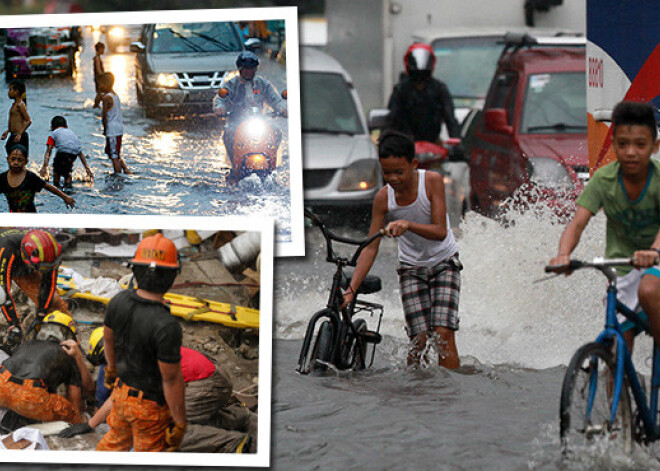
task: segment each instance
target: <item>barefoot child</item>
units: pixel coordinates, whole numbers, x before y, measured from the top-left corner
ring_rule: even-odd
[[[93,59],[93,74],[95,86],[96,94],[94,102],[94,108],[99,108],[103,94],[101,92],[99,86],[99,80],[101,76],[105,73],[104,65],[101,57],[105,51],[105,45],[101,42],[96,42],[95,47],[96,53]]]
[[[9,83],[8,97],[14,101],[9,111],[8,128],[2,135],[0,139],[7,140],[5,147],[8,155],[13,146],[20,143],[26,150],[26,155],[29,155],[29,139],[26,131],[31,123],[24,100],[26,89],[25,84],[20,81],[16,80]]]
[[[370,236],[384,227],[387,235],[398,239],[399,277],[401,294],[408,334],[412,342],[408,357],[408,365],[418,365],[429,340],[433,340],[438,354],[439,365],[452,369],[459,368],[459,359],[455,343],[454,333],[458,328],[458,306],[460,290],[460,272],[462,266],[458,258],[458,248],[453,235],[446,210],[444,182],[441,174],[417,169],[414,141],[407,135],[393,131],[383,134],[379,143],[379,162],[387,185],[378,192],[373,203]],[[351,282],[344,295],[344,306],[353,301],[361,283],[370,269],[378,253],[380,239],[377,239],[360,254]]]
[[[61,179],[64,178],[64,185],[68,187],[72,186],[72,169],[76,158],[80,158],[89,178],[93,180],[93,174],[86,161],[82,152],[80,141],[74,132],[67,127],[67,122],[65,118],[61,116],[55,116],[51,121],[51,132],[46,143],[47,147],[42,167],[39,173],[41,177],[45,177],[47,173],[49,159],[53,148],[57,149],[53,163],[53,184],[59,188],[61,185]]]
[[[42,179],[34,173],[26,169],[28,159],[26,150],[24,146],[17,144],[11,150],[7,159],[9,166],[9,170],[0,174],[0,193],[4,193],[7,199],[10,212],[36,212],[36,208],[34,202],[34,197],[36,193],[44,189],[60,197],[65,203],[67,207],[73,208],[75,203],[73,198],[66,195],[60,190]]]
[[[123,172],[127,174],[133,173],[129,169],[120,155],[123,131],[123,120],[120,100],[113,90],[114,80],[114,75],[109,72],[102,74],[99,80],[99,88],[102,95],[102,118],[104,133],[106,140],[105,152],[112,161],[114,172],[119,173]]]

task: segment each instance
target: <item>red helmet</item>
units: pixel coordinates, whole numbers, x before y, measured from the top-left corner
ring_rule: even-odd
[[[425,71],[432,72],[435,66],[436,58],[433,50],[430,45],[422,43],[413,43],[408,49],[404,57],[404,62],[407,73],[418,71]]]
[[[62,250],[61,245],[56,241],[54,236],[48,232],[39,229],[29,231],[23,238],[21,242],[21,251],[22,257],[25,263],[43,271],[48,271],[57,266],[60,262]]]
[[[140,265],[153,266],[161,268],[180,268],[178,257],[178,253],[174,243],[169,239],[164,237],[162,233],[158,233],[152,236],[144,238],[138,245],[134,257],[131,261],[134,265]]]

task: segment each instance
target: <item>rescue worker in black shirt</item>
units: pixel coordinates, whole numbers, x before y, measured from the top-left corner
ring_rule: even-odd
[[[90,392],[93,387],[93,381],[84,361],[82,353],[75,339],[75,325],[70,316],[55,310],[45,318],[35,339],[22,343],[10,358],[6,360],[0,368],[0,406],[9,409],[26,418],[38,421],[51,421],[60,420],[75,424],[84,422],[82,411],[83,402],[82,398],[83,392]],[[60,384],[66,384],[66,397],[61,396],[55,392]]]
[[[415,141],[428,141],[433,142],[438,141],[443,122],[447,127],[447,131],[450,137],[460,137],[460,128],[454,114],[454,108],[452,98],[446,85],[432,76],[436,60],[433,50],[428,44],[416,43],[410,46],[404,57],[404,62],[407,74],[394,88],[388,104],[392,129],[412,135]]]
[[[182,341],[182,331],[177,321],[162,302],[163,296],[171,286],[180,269],[177,251],[172,241],[158,233],[141,241],[131,262],[134,276],[137,283],[137,290],[127,289],[113,297],[108,306],[104,322],[104,342],[107,365],[105,371],[105,384],[109,387],[115,386],[112,392],[112,410],[107,420],[110,430],[97,445],[97,451],[128,451],[132,448],[136,451],[174,451],[179,447],[187,426],[184,399],[184,384],[180,360],[180,349]]]
[[[42,230],[33,230],[7,229],[0,232],[0,309],[6,321],[10,325],[7,337],[7,343],[11,345],[18,345],[22,338],[22,331],[14,300],[11,294],[12,281],[15,281],[18,285],[35,304],[37,308],[37,320],[41,321],[50,311],[57,310],[70,315],[66,302],[60,298],[57,292],[57,274],[62,252],[61,245],[57,242],[52,234]]]

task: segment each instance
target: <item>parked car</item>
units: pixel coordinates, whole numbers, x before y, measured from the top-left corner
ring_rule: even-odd
[[[481,114],[476,117],[464,143],[469,153],[470,166],[471,208],[489,216],[497,216],[506,200],[522,187],[531,201],[541,200],[565,214],[572,212],[574,201],[589,177],[588,163],[585,73],[585,37],[533,37],[529,35],[508,35]]]
[[[300,60],[302,132],[304,167],[303,174],[305,203],[319,211],[328,210],[344,217],[346,209],[369,210],[376,192],[383,186],[376,148],[369,135],[362,106],[349,74],[335,58],[318,50],[302,46]]]
[[[221,85],[222,80],[229,74],[236,73],[235,59],[246,47],[234,22],[206,22],[204,23],[170,24],[152,24],[143,26],[139,41],[131,44],[131,51],[136,52],[136,90],[138,100],[149,117],[161,113],[184,113],[189,112],[208,113],[212,112],[212,101]]]

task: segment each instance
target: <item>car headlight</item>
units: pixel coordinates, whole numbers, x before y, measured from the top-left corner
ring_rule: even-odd
[[[168,88],[173,88],[178,86],[178,82],[176,77],[174,74],[166,73],[162,73],[155,76],[152,76],[152,80],[154,80],[156,85],[161,87]]]
[[[378,181],[379,175],[378,169],[379,165],[378,161],[374,159],[367,159],[354,162],[347,168],[343,171],[341,180],[337,191],[363,191],[371,189],[375,187]]]
[[[121,39],[125,36],[125,32],[124,28],[120,27],[113,27],[109,32],[108,34],[114,39]]]
[[[569,189],[573,188],[573,183],[570,176],[567,171],[566,167],[559,161],[555,159],[542,157],[529,157],[528,164],[529,179],[534,184],[542,187],[560,189]]]

